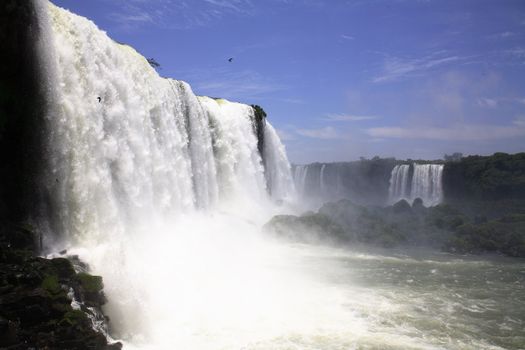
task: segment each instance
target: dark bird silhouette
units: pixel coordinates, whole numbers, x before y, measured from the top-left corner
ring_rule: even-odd
[[[99,104],[101,101],[101,97],[99,97],[101,96],[97,97]]]
[[[56,183],[60,183],[59,182],[58,178],[54,179],[56,180]]]
[[[228,61],[231,63],[233,60],[233,58],[229,58]]]

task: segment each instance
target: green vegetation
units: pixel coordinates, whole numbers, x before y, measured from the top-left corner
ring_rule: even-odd
[[[49,294],[54,295],[59,294],[62,290],[58,281],[58,276],[54,275],[47,275],[49,276],[45,277],[41,284],[42,288],[46,290]]]
[[[254,131],[257,137],[258,143],[257,141],[257,146],[259,153],[264,161],[264,151],[263,153],[264,145],[264,128],[266,120],[267,115],[263,108],[257,105],[250,105],[253,109],[254,113],[254,118],[253,125]]]
[[[255,120],[258,122],[262,122],[267,116],[267,115],[263,108],[258,105],[251,105],[254,111]]]
[[[443,180],[444,190],[447,201],[493,201],[514,199],[525,200],[525,153],[519,153],[511,155],[504,153],[496,153],[491,156],[471,156],[463,158],[459,161],[447,162],[443,174]]]
[[[70,260],[63,258],[47,259],[36,256],[39,249],[37,235],[32,227],[22,224],[13,224],[0,220],[0,348],[19,349],[93,349],[116,350],[121,349],[121,343],[109,344],[102,333],[94,330],[88,314],[92,317],[97,317],[98,313],[93,312],[89,307],[93,307],[101,313],[100,309],[105,300],[102,290],[102,277],[82,273],[77,275]],[[80,306],[81,310],[73,310],[68,292],[73,293]]]
[[[157,69],[161,68],[161,65],[153,58],[147,58],[147,61],[152,68]]]
[[[427,246],[455,253],[497,253],[517,257],[525,257],[525,214],[519,213],[511,214],[489,221],[478,216],[469,216],[454,206],[445,204],[425,209],[420,200],[415,200],[412,206],[403,200],[389,207],[359,206],[345,199],[337,202],[327,203],[321,207],[318,213],[311,213],[301,216],[277,216],[264,226],[265,231],[286,238],[311,243],[324,242],[330,244],[344,244],[361,243],[384,247],[409,246]]]
[[[90,293],[98,293],[103,290],[103,286],[102,277],[100,276],[95,276],[85,273],[79,273],[77,276],[81,284],[81,285],[85,292]]]
[[[510,221],[504,218],[479,224],[468,223],[455,227],[454,234],[444,245],[444,249],[448,251],[462,253],[498,252],[506,255],[518,257],[525,257],[525,217],[516,215]]]

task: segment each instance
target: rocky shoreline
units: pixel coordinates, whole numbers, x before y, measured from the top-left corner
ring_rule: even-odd
[[[0,349],[18,350],[27,349],[84,349],[117,350],[123,348],[121,343],[109,343],[107,336],[107,317],[103,315],[101,307],[106,301],[103,291],[102,277],[87,274],[87,266],[83,264],[75,256],[67,256],[62,252],[64,257],[48,259],[38,256],[39,241],[33,228],[22,225],[5,223],[0,226]]]

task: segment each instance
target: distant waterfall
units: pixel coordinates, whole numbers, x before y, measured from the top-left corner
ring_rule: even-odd
[[[426,206],[438,205],[442,200],[443,193],[442,182],[442,175],[444,166],[441,164],[414,164],[414,171],[411,188],[411,199],[421,198]]]
[[[415,163],[410,166],[406,164],[396,165],[393,169],[391,174],[389,192],[389,202],[394,203],[402,199],[405,199],[411,202],[417,198],[421,198],[425,206],[431,206],[439,204],[442,200],[443,195],[442,182],[443,164],[419,164]],[[412,170],[412,176],[410,176],[410,170]]]
[[[404,164],[402,165],[396,165],[392,171],[390,180],[389,195],[390,201],[396,201],[402,199],[406,199],[409,197],[409,193],[407,193],[407,190],[409,178],[409,171],[411,166]]]
[[[294,169],[294,176],[293,176],[296,188],[299,195],[303,195],[305,191],[306,187],[306,181],[308,174],[308,169],[309,169],[308,165],[296,165]]]
[[[319,186],[321,191],[324,192],[326,188],[325,183],[325,179],[324,174],[326,166],[326,164],[324,164],[321,166],[320,175],[320,181]]]

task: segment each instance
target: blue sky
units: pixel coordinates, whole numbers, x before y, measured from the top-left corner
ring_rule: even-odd
[[[91,19],[114,39],[131,45],[147,57],[154,57],[162,66],[159,74],[189,82],[196,94],[228,99],[263,106],[285,143],[291,161],[297,163],[343,161],[378,155],[417,159],[437,159],[446,153],[489,154],[497,151],[512,152],[525,151],[525,1],[521,0],[112,0],[53,0],[56,4]]]

